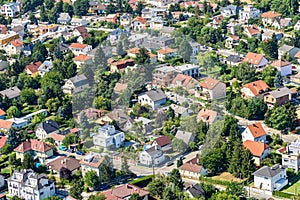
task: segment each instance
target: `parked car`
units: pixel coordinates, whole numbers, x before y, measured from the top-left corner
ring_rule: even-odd
[[[85,155],[85,153],[80,151],[76,151],[76,154],[79,155]]]
[[[66,151],[67,149],[68,148],[62,145],[60,145],[59,144],[58,149],[62,151]]]
[[[169,166],[171,166],[175,163],[171,162],[167,162],[166,164],[167,168]]]

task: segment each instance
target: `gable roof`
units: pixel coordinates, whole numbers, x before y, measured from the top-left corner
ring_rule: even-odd
[[[6,112],[4,110],[0,109],[0,116],[6,115]]]
[[[12,127],[13,123],[13,122],[1,119],[0,120],[0,129],[4,129],[8,130]]]
[[[128,184],[123,184],[125,185],[121,185],[109,190],[103,192],[107,200],[121,200],[126,199],[130,196],[135,193],[138,193],[140,197],[144,197],[150,194],[149,193],[149,192],[145,190],[134,185]]]
[[[4,136],[0,136],[0,149],[6,144],[7,138]]]
[[[258,65],[262,60],[264,57],[262,54],[252,53],[253,52],[248,52],[245,58],[244,58],[243,62],[247,62],[254,65]]]
[[[86,27],[84,26],[79,26],[75,27],[75,31],[76,29],[80,34],[87,33],[88,33],[88,31]]]
[[[38,72],[38,68],[42,65],[42,62],[41,61],[37,61],[39,62],[32,63],[26,66],[26,69],[30,71],[31,73],[35,73]]]
[[[181,82],[182,86],[186,87],[193,78],[193,77],[187,75],[181,74],[177,74],[175,78],[172,80],[172,84],[176,84],[177,82]]]
[[[280,47],[279,47],[278,51],[288,52],[292,50],[294,47],[289,45],[284,44]]]
[[[283,88],[279,88],[273,91],[268,92],[266,95],[270,95],[275,98],[279,98],[284,96],[289,95],[292,93],[290,89],[286,87],[281,87]]]
[[[175,136],[177,139],[180,139],[184,141],[184,143],[188,144],[187,145],[191,142],[193,142],[194,138],[194,134],[191,132],[184,131],[180,130],[178,130]]]
[[[87,47],[89,45],[85,44],[77,43],[73,43],[68,47],[70,48],[83,49]]]
[[[88,83],[88,81],[85,75],[83,74],[79,74],[81,75],[77,75],[69,79],[74,85],[76,89],[77,88],[81,86],[89,84]]]
[[[71,171],[71,172],[75,170],[80,168],[80,160],[78,160],[74,158],[63,156],[62,156],[48,163],[47,164],[48,168],[49,166],[51,170],[59,171],[57,172],[61,171],[62,168],[65,168]]]
[[[19,47],[23,45],[23,42],[18,39],[16,39],[12,41],[9,43],[15,47]]]
[[[11,87],[7,89],[0,91],[0,94],[4,97],[6,96],[10,99],[12,99],[20,96],[20,92],[19,88],[15,86],[16,87]]]
[[[291,63],[287,61],[281,60],[275,60],[277,61],[272,61],[274,62],[270,63],[271,66],[278,67],[279,68],[280,66],[280,68],[283,67],[290,65]]]
[[[259,30],[258,26],[254,25],[250,26],[247,26],[246,29],[248,33],[252,36],[255,35],[260,34],[260,30]]]
[[[281,14],[274,11],[267,11],[269,12],[262,13],[261,16],[263,18],[273,18],[281,16]]]
[[[54,141],[58,141],[62,142],[66,135],[55,133],[50,133],[48,136],[48,137],[53,139]]]
[[[198,183],[193,185],[192,185],[187,188],[186,190],[191,194],[193,198],[198,198],[202,196],[205,196],[205,192]]]
[[[92,59],[92,57],[87,55],[85,55],[81,54],[73,58],[74,61],[86,61]]]
[[[146,94],[153,102],[161,100],[166,98],[166,97],[165,93],[161,90],[159,89],[155,89],[157,90],[152,90],[145,93],[143,94]]]
[[[38,130],[40,128],[42,129],[48,134],[52,133],[58,130],[59,130],[59,126],[55,121],[51,120],[47,120],[47,121],[40,123],[38,127],[37,126]]]
[[[164,135],[166,136],[163,136],[156,138],[153,142],[155,141],[157,144],[158,145],[161,147],[163,147],[170,144],[172,142],[170,138],[171,137]]]
[[[260,122],[258,122],[251,125],[248,125],[248,127],[250,131],[254,138],[256,138],[266,135],[266,133]]]
[[[163,48],[159,50],[156,51],[159,53],[165,55],[167,54],[176,52],[176,50],[168,47],[164,47],[166,48]]]
[[[187,171],[195,173],[200,173],[202,169],[202,166],[201,166],[197,164],[190,163],[186,162],[188,163],[184,163],[181,167],[180,165],[179,170]]]
[[[219,84],[220,82],[219,80],[208,77],[200,84],[201,87],[211,90]]]
[[[259,80],[257,81],[251,82],[247,84],[244,85],[243,88],[249,88],[251,92],[252,92],[254,96],[258,96],[260,94],[269,90],[270,88],[263,80]]]
[[[147,20],[142,17],[138,16],[132,20],[132,23],[136,21],[140,21],[142,24],[146,24]]]
[[[46,143],[42,141],[39,141],[35,139],[31,139],[30,141],[27,140],[22,143],[17,147],[14,150],[14,151],[22,153],[24,153],[30,150],[41,152],[45,153],[46,152],[52,149],[53,148]]]
[[[253,156],[260,157],[261,157],[266,149],[270,148],[269,145],[265,144],[266,143],[252,141],[248,140],[246,140],[243,144],[245,148],[249,150]]]
[[[285,170],[286,169],[282,166],[278,164],[275,165],[271,167],[265,166],[264,166],[259,169],[252,174],[255,176],[259,176],[271,178],[275,176]]]
[[[198,122],[202,120],[207,121],[205,122],[211,123],[215,120],[218,114],[216,111],[210,110],[206,108],[202,108],[199,112],[197,116],[197,120]]]

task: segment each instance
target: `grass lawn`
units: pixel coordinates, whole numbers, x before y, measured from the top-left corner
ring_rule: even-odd
[[[1,174],[9,174],[10,172],[10,167],[5,167],[7,168],[3,168],[1,171]]]
[[[281,192],[284,192],[294,194],[296,191],[296,194],[300,194],[300,181],[297,182],[290,186],[286,189]]]
[[[233,175],[227,172],[223,172],[223,173],[217,176],[213,176],[212,179],[226,181],[232,181],[239,182],[244,180],[242,179],[242,180],[233,176]],[[247,179],[243,179],[245,180]]]

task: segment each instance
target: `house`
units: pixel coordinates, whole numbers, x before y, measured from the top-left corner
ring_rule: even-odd
[[[261,36],[262,41],[271,40],[273,36],[274,33],[278,42],[282,37],[283,39],[283,34],[281,32],[277,32],[270,30],[265,30]]]
[[[298,20],[294,26],[294,30],[298,31],[299,29],[300,31],[300,20]]]
[[[77,75],[67,80],[63,87],[62,88],[63,92],[66,94],[75,94],[79,93],[83,91],[90,86],[87,79],[85,75],[81,74],[79,75]]]
[[[201,121],[205,122],[209,124],[210,124],[222,119],[222,116],[215,111],[207,109],[208,108],[202,108],[199,112],[197,116],[197,122],[199,123]]]
[[[271,149],[269,145],[266,144],[261,142],[257,142],[249,140],[247,140],[243,142],[243,146],[250,151],[253,156],[254,163],[258,166],[259,166],[261,161],[265,158],[271,153]]]
[[[254,5],[246,5],[240,10],[239,11],[239,19],[243,21],[247,21],[252,18],[254,19],[258,19],[260,17],[261,13],[262,12],[258,9],[254,7],[252,6]]]
[[[87,26],[88,22],[84,19],[78,18],[73,17],[70,23],[71,23],[72,26]]]
[[[54,142],[55,145],[58,146],[63,144],[63,142],[64,138],[68,135],[56,133],[50,133],[48,136],[48,138],[52,138]]]
[[[167,47],[156,51],[158,54],[157,53],[158,57],[158,60],[164,62],[164,61],[169,59],[172,58],[177,57],[177,51],[176,49],[172,49],[172,48]]]
[[[140,31],[145,29],[146,28],[146,24],[147,20],[142,17],[138,16],[132,20],[131,25],[133,30],[136,31]]]
[[[0,73],[6,72],[6,70],[9,65],[10,64],[6,61],[2,60],[0,60]]]
[[[152,90],[138,95],[138,102],[141,104],[146,104],[152,107],[153,111],[154,110],[158,108],[166,103],[167,98],[165,94],[162,90],[158,89],[154,90]]]
[[[125,30],[117,28],[118,29],[116,29],[111,32],[110,33],[107,38],[107,40],[109,40],[111,44],[116,44],[119,40],[119,39],[123,33],[124,34],[127,36],[129,36],[129,33]]]
[[[218,28],[223,20],[224,20],[224,17],[221,15],[219,15],[212,18],[212,20],[211,25],[210,23],[211,27],[216,28]]]
[[[221,8],[221,15],[224,17],[229,17],[237,15],[238,11],[238,6],[234,5],[228,5],[228,6]]]
[[[264,96],[264,101],[267,105],[269,108],[273,108],[275,104],[279,105],[283,105],[291,101],[291,99],[292,93],[290,89],[286,87],[281,87],[283,88],[279,88],[273,91],[267,92]]]
[[[170,106],[172,110],[173,108],[176,117],[186,117],[194,113],[190,108],[188,108],[175,104],[171,104]]]
[[[300,72],[298,73],[297,74],[290,77],[291,82],[295,83],[300,84]]]
[[[26,66],[25,69],[26,74],[31,76],[32,77],[36,77],[38,74],[38,69],[42,64],[42,62],[41,61],[37,61],[39,62],[32,63]]]
[[[125,70],[126,68],[130,66],[134,66],[134,60],[132,59],[128,59],[119,61],[114,61],[110,63],[107,64],[110,64],[110,70],[112,73],[116,72],[120,72]]]
[[[76,43],[72,43],[69,47],[69,49],[76,55],[74,56],[79,56],[80,54],[84,54],[84,55],[88,54],[88,52],[92,50],[92,46],[91,45]]]
[[[0,120],[0,132],[5,133],[9,131],[12,127],[13,126],[13,122],[1,119]]]
[[[261,32],[258,26],[256,25],[249,25],[251,26],[246,26],[244,32],[249,38],[259,38],[259,37],[261,34]]]
[[[226,84],[216,79],[215,79],[208,77],[209,78],[205,78],[203,82],[201,83],[199,87],[196,88],[195,96],[198,97],[200,97],[204,99],[208,99],[212,100],[224,98],[226,97]]]
[[[189,64],[185,64],[180,66],[175,66],[174,68],[181,74],[182,74],[193,77],[194,78],[196,78],[200,76],[200,67],[199,65]]]
[[[197,199],[201,197],[205,197],[205,191],[203,190],[199,184],[200,183],[197,183],[189,186],[185,189],[187,193],[188,193],[191,198],[195,198]]]
[[[242,96],[245,97],[250,97],[248,98],[256,97],[263,98],[263,96],[266,92],[270,91],[270,87],[262,80],[258,80],[258,81],[251,82],[246,84],[241,88]]]
[[[86,27],[84,26],[77,26],[76,28],[75,26],[73,33],[71,33],[75,36],[79,36],[83,35],[88,34],[88,31]]]
[[[39,66],[38,71],[39,75],[42,77],[47,73],[51,71],[53,67],[53,64],[51,60],[46,60],[42,63],[43,64]]]
[[[172,141],[169,136],[165,135],[163,136],[161,136],[155,139],[154,140],[151,145],[154,146],[158,147],[158,148],[164,152],[166,152],[172,150]]]
[[[105,197],[105,199],[110,200],[126,200],[131,198],[132,194],[136,193],[139,195],[139,199],[144,200],[148,200],[149,196],[149,192],[137,186],[130,184],[123,184],[125,185],[120,185],[108,190],[104,191],[103,193]]]
[[[31,140],[27,140],[22,143],[17,147],[13,150],[16,152],[16,159],[21,159],[22,162],[24,159],[25,154],[30,154],[31,156],[39,158],[39,161],[43,163],[45,159],[46,159],[54,155],[52,147],[46,143],[42,141],[39,141],[35,139],[29,139]]]
[[[148,41],[148,34],[146,33],[142,33],[140,34],[134,34],[130,36],[129,36],[128,40],[129,39],[131,47],[132,46],[139,47],[143,46],[141,45]]]
[[[282,153],[282,165],[288,167],[286,168],[294,169],[296,173],[297,172],[298,172],[300,165],[300,144],[299,140],[298,140],[291,142],[286,148],[286,153]]]
[[[161,30],[164,25],[164,22],[162,18],[160,17],[154,17],[156,18],[152,18],[150,21],[146,22],[149,24],[149,28],[155,30]]]
[[[281,16],[282,15],[274,11],[269,11],[261,14],[262,21],[264,26],[268,26],[269,24],[269,26],[273,24],[275,20],[280,19]]]
[[[23,38],[25,34],[25,30],[24,32],[25,27],[21,25],[19,25],[12,27],[11,30],[17,33],[20,37],[21,38]],[[1,28],[2,34],[6,34],[6,30],[4,29],[7,27],[3,28],[5,27],[0,27]],[[2,32],[5,31],[5,33]]]
[[[0,136],[0,150],[3,148],[7,141],[7,137],[3,136]],[[0,189],[2,186],[1,185],[1,181],[0,182]],[[0,175],[0,181],[1,179],[1,177]]]
[[[160,149],[156,146],[153,146],[139,153],[139,160],[140,164],[151,167],[152,165],[157,166],[161,164],[165,161],[165,157],[162,150]]]
[[[265,166],[264,166],[253,173],[254,177],[254,187],[264,190],[271,191],[277,190],[281,190],[282,188],[288,184],[288,181],[285,167],[278,164],[275,165],[271,167]]]
[[[90,13],[101,14],[99,15],[105,14],[106,6],[103,4],[101,2],[92,0],[93,1],[89,1],[89,8],[88,12]]]
[[[117,123],[118,127],[119,127],[123,130],[128,130],[130,129],[132,124],[132,119],[123,111],[125,110],[115,109],[113,110],[97,120],[96,123],[101,124],[99,125],[104,125],[110,123],[114,121]]]
[[[47,138],[49,134],[54,133],[59,133],[59,126],[55,121],[51,120],[48,120],[39,124],[36,130],[36,135],[38,139],[43,140]]]
[[[118,15],[116,14],[109,14],[105,17],[105,21],[107,22],[111,22],[115,24],[117,24],[117,19]]]
[[[257,122],[251,125],[248,125],[246,129],[242,132],[242,141],[245,142],[247,140],[258,142],[262,142],[265,143],[267,142],[267,136],[266,132],[263,127],[261,123],[259,122]]]
[[[249,51],[243,61],[244,62],[248,63],[253,67],[258,68],[256,69],[263,68],[268,64],[268,60],[263,56],[265,55],[250,52]]]
[[[0,98],[2,95],[2,99],[3,98],[7,97],[9,100],[19,100],[20,98],[20,92],[21,92],[18,87],[14,86],[15,87],[11,87],[7,89],[0,91]]]
[[[231,49],[238,45],[240,40],[239,36],[234,35],[230,35],[225,41],[225,47]]]
[[[20,12],[20,7],[21,9],[20,2],[15,2],[13,3],[6,3],[1,6],[1,14],[7,17],[11,17],[12,18],[17,16]]]
[[[273,23],[272,26],[277,29],[283,29],[289,27],[292,23],[292,19],[290,18],[280,18],[282,19],[276,18]]]
[[[133,120],[137,123],[141,123],[142,127],[142,130],[144,134],[147,134],[152,132],[154,128],[153,127],[152,120],[142,117],[140,117],[136,119]]]
[[[17,170],[13,172],[12,176],[7,179],[8,187],[8,192],[11,197],[16,196],[22,199],[29,200],[33,199],[38,200],[42,200],[50,197],[55,195],[55,181],[51,180],[44,174],[39,174],[35,173],[32,169],[24,169],[20,171],[17,171]]]
[[[65,24],[65,25],[69,23],[71,21],[71,17],[70,17],[69,13],[60,13],[58,19],[57,18],[57,23],[61,24]]]
[[[23,42],[18,39],[14,39],[16,40],[11,41],[8,43],[7,44],[5,48],[6,52],[10,55],[19,54],[22,50],[24,46],[23,47]]]
[[[154,70],[152,77],[152,83],[155,85],[165,87],[171,86],[170,85],[178,73],[178,72],[174,67],[168,66],[161,66],[163,67],[158,67],[155,69]]]
[[[179,172],[182,177],[184,177],[199,180],[199,177],[202,176],[207,175],[207,170],[205,170],[203,166],[199,165],[199,159],[197,157],[190,160],[188,161],[179,167]]]
[[[95,171],[100,178],[100,180],[102,179],[101,176],[101,171],[103,167],[107,168],[112,171],[113,170],[112,165],[112,160],[107,156],[103,156],[98,154],[90,153],[89,154],[83,157],[80,162],[81,166],[82,173],[83,177],[85,176],[86,172],[91,171]]]
[[[112,147],[115,148],[120,148],[123,144],[125,140],[125,137],[124,132],[123,132],[116,130],[114,126],[112,125],[107,125],[103,126],[98,129],[98,134],[97,132],[94,136],[93,134],[93,142],[95,146],[100,146],[106,148],[104,149],[108,149]]]
[[[120,18],[120,24],[125,27],[131,26],[132,18],[132,14],[126,13],[124,13]]]
[[[192,48],[192,56],[197,56],[199,54],[201,49],[201,45],[197,42],[193,41],[189,41],[189,43]]]
[[[0,109],[0,119],[3,119],[4,121],[6,113],[4,110]]]
[[[175,78],[172,80],[171,87],[181,87],[187,90],[194,89],[195,89],[195,87],[198,83],[198,81],[191,76],[186,75],[182,74],[177,74]]]
[[[299,48],[292,46],[284,44],[278,49],[278,59],[283,59],[284,56],[290,56],[291,58],[295,58],[295,56],[300,50],[300,48]]]
[[[181,130],[177,130],[175,137],[176,138],[183,141],[186,145],[188,145],[192,142],[194,142],[195,136],[192,132],[183,131]]]
[[[57,174],[59,178],[63,178],[61,176],[61,172],[66,169],[70,172],[71,172],[71,175],[73,175],[79,170],[81,166],[80,164],[80,160],[78,160],[74,158],[63,156],[60,157],[48,163],[47,164],[47,168]]]
[[[87,64],[92,64],[92,60],[93,61],[91,56],[81,54],[73,58],[74,63],[76,64],[78,68],[79,68],[84,65]]]
[[[106,113],[105,110],[97,109],[91,107],[89,108],[88,108],[79,112],[79,113],[75,115],[75,120],[80,123],[80,116],[83,115],[87,118],[88,122],[93,122],[101,117],[103,117],[105,114]]]
[[[228,57],[223,60],[223,63],[228,65],[231,66],[236,66],[242,62],[244,60],[238,55],[229,55]]]

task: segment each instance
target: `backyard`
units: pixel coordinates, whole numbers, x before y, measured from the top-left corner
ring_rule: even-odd
[[[293,194],[297,193],[295,194],[300,194],[300,181],[297,182],[291,185],[287,188],[282,191],[283,192]]]

